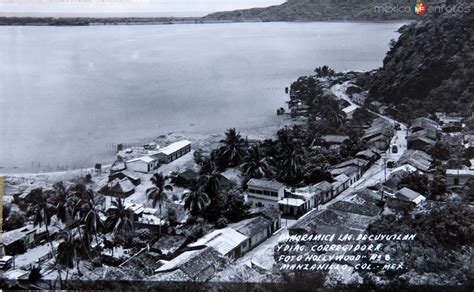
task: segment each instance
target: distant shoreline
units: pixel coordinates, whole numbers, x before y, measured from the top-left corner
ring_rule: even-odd
[[[100,18],[88,17],[5,17],[0,17],[0,26],[86,26],[122,25],[165,25],[188,24],[213,24],[236,23],[279,23],[283,22],[290,23],[303,23],[326,22],[362,23],[385,23],[396,22],[413,21],[413,19],[406,18],[385,20],[375,19],[360,20],[334,19],[306,20],[289,20],[285,21],[281,20],[264,21],[260,20],[208,20],[202,17],[188,17],[184,18],[178,17],[130,17],[102,17]]]

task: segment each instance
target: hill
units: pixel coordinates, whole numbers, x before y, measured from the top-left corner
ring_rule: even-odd
[[[473,46],[474,42],[472,30],[474,8],[472,3],[469,12],[459,13],[445,13],[431,16],[423,20],[415,22],[401,28],[401,34],[398,40],[391,44],[391,48],[384,59],[383,68],[360,84],[369,89],[369,101],[381,101],[397,109],[400,120],[408,121],[413,117],[426,116],[440,111],[465,113],[467,115],[472,114],[474,101],[474,81]]]
[[[308,21],[319,21],[336,20],[340,21],[387,20],[414,19],[416,16],[410,11],[393,11],[392,7],[411,7],[415,1],[409,0],[382,0],[378,1],[368,0],[290,0],[282,4],[263,8],[256,8],[223,12],[218,12],[207,15],[203,19],[209,21]],[[384,10],[383,8],[389,8]]]

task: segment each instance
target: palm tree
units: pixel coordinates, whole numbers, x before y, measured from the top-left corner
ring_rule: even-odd
[[[166,192],[164,191],[173,191],[173,187],[170,185],[166,184],[166,179],[163,175],[162,173],[156,173],[151,177],[150,181],[151,180],[154,186],[146,190],[147,197],[152,200],[152,206],[155,207],[158,203],[160,213],[160,217],[161,217],[162,211],[162,204],[164,200],[168,197]]]
[[[206,193],[210,196],[210,199],[216,198],[218,196],[220,189],[220,178],[221,174],[220,174],[214,161],[210,159],[204,162],[201,168],[200,173],[200,177],[204,185],[205,183],[205,189]]]
[[[132,234],[133,230],[133,223],[131,219],[132,215],[130,210],[126,209],[124,204],[121,198],[111,202],[111,208],[105,223],[105,228],[107,232],[112,232],[114,236],[114,239],[118,239],[119,241],[124,242]]]
[[[327,121],[333,126],[337,128],[340,128],[344,123],[346,119],[346,114],[341,110],[339,106],[339,102],[333,98],[329,98],[325,104],[321,107],[321,117]]]
[[[161,228],[162,208],[162,204],[168,196],[165,191],[173,191],[173,186],[166,184],[166,179],[162,173],[155,173],[150,179],[154,186],[146,190],[146,192],[148,199],[152,199],[152,206],[155,207],[157,203],[159,207],[160,226],[159,224],[159,235],[161,235]]]
[[[75,213],[78,213],[80,218],[80,223],[84,224],[85,237],[89,237],[92,234],[95,238],[96,244],[99,245],[97,234],[100,231],[104,229],[104,224],[102,220],[99,215],[102,211],[100,209],[100,205],[95,202],[93,196],[92,199],[86,200],[81,200],[76,209],[75,208]]]
[[[81,247],[80,240],[75,239],[70,230],[66,230],[58,234],[58,238],[64,240],[58,245],[57,252],[56,263],[61,266],[66,268],[66,276],[65,281],[67,281],[69,273],[69,269],[74,268],[75,263],[79,276],[81,273],[79,267],[79,263],[80,259],[79,255],[81,251]]]
[[[258,145],[252,147],[248,154],[243,161],[244,163],[241,165],[242,171],[248,178],[258,178],[267,177],[272,174],[272,170],[270,166],[268,158],[263,156]]]
[[[211,202],[209,196],[205,191],[206,183],[204,178],[198,178],[189,192],[185,194],[184,204],[184,208],[190,211],[193,216],[199,215],[197,214],[202,214]]]
[[[225,134],[226,138],[220,142],[225,144],[221,147],[219,153],[219,158],[223,161],[226,166],[234,166],[238,165],[241,161],[245,154],[245,149],[244,151],[245,144],[245,140],[241,137],[240,133],[236,132],[235,128],[230,128]]]
[[[280,179],[287,182],[291,184],[295,184],[301,180],[303,163],[303,157],[300,150],[294,149],[295,150],[290,150],[283,154],[280,159],[279,164],[279,173]]]
[[[55,255],[54,250],[50,233],[48,228],[51,223],[51,218],[56,212],[56,208],[51,204],[47,200],[47,196],[43,193],[42,189],[36,189],[31,192],[34,192],[35,201],[33,207],[34,212],[34,216],[33,223],[34,227],[38,226],[41,228],[43,224],[44,224],[48,238],[52,254]]]

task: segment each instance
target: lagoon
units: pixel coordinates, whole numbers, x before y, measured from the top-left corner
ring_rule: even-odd
[[[0,173],[29,172],[33,169],[54,169],[66,165],[70,168],[92,167],[97,162],[105,164],[113,162],[114,154],[111,144],[124,142],[131,143],[171,132],[202,134],[224,132],[226,128],[251,129],[274,124],[277,119],[276,109],[284,105],[288,97],[283,89],[300,76],[310,74],[316,66],[328,65],[337,71],[374,69],[380,67],[388,49],[390,40],[398,37],[397,29],[405,23],[398,22],[345,23],[329,22],[292,23],[267,23],[202,24],[68,27],[16,26],[0,27]]]

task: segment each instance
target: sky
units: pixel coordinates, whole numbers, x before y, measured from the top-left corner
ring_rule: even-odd
[[[180,17],[185,16],[202,16],[212,12],[258,7],[264,7],[283,3],[286,0],[0,0],[0,16],[128,16],[176,16]]]

